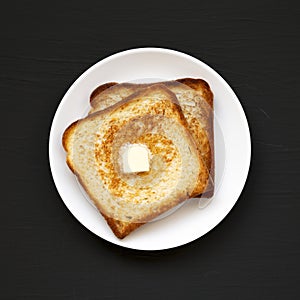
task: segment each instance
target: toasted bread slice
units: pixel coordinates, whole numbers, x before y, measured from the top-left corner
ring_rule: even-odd
[[[96,112],[83,119],[76,121],[67,128],[63,135],[63,145],[67,153],[67,164],[76,175],[87,193],[118,238],[123,238],[136,228],[189,198],[194,196],[195,190],[203,193],[208,182],[209,174],[195,143],[188,129],[188,125],[175,95],[163,85],[157,84],[140,90],[119,102],[102,111]],[[150,168],[148,172],[136,173],[123,173],[122,168],[122,158],[120,150],[127,143],[145,145],[151,153]]]
[[[198,197],[205,197],[209,198],[213,196],[214,192],[214,154],[213,105],[213,94],[207,82],[201,79],[185,78],[174,81],[161,82],[172,91],[177,97],[188,124],[188,126],[201,154],[205,164],[210,174],[210,181],[204,194],[199,193]],[[91,108],[90,113],[103,110],[131,95],[131,94],[151,85],[152,84],[142,84],[124,83],[118,84],[114,82],[101,85],[93,91],[90,97]],[[198,194],[196,190],[194,194]]]

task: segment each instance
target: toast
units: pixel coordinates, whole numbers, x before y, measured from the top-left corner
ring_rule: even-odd
[[[114,233],[119,238],[123,238],[140,226],[173,207],[195,195],[195,191],[202,193],[207,186],[209,174],[192,136],[189,131],[188,125],[175,94],[160,83],[143,88],[128,97],[105,109],[94,113],[70,125],[63,134],[62,142],[67,154],[67,164],[77,177],[87,193]],[[120,151],[125,143],[146,145],[151,153],[150,168],[148,172],[136,173],[122,173],[122,157],[120,157]]]
[[[193,137],[202,156],[202,158],[210,174],[210,180],[204,193],[199,193],[198,197],[204,197],[209,198],[213,196],[214,192],[214,154],[213,105],[213,94],[207,82],[201,79],[185,78],[172,81],[160,82],[163,84],[177,96],[178,100],[188,124],[189,129]],[[104,109],[124,99],[134,93],[144,88],[153,85],[151,84],[143,84],[125,83],[117,84],[116,82],[112,82],[101,85],[94,90],[90,97],[90,101],[91,107],[90,114]]]

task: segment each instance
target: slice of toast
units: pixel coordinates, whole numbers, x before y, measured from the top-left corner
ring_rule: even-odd
[[[198,196],[209,198],[213,196],[214,192],[214,138],[213,121],[214,117],[213,112],[213,94],[207,82],[201,79],[185,78],[172,81],[160,82],[171,90],[177,97],[187,121],[189,129],[197,145],[206,166],[210,174],[210,180],[205,192],[201,194],[200,191]],[[112,105],[120,101],[134,93],[146,87],[151,86],[151,84],[142,84],[124,83],[118,84],[115,82],[111,83],[107,83],[96,88],[92,93],[90,97],[90,102],[92,107],[89,113],[93,113],[97,111],[103,110]],[[196,190],[194,194],[198,194]]]
[[[193,138],[188,129],[188,125],[175,95],[163,85],[155,84],[140,90],[121,101],[101,111],[94,113],[83,119],[76,121],[65,130],[62,141],[67,154],[67,163],[78,178],[87,193],[105,219],[117,238],[123,238],[138,227],[187,199],[194,196],[194,191],[204,192],[208,181],[209,174],[203,162]],[[150,168],[148,172],[134,173],[123,173],[121,148],[128,143],[145,145],[150,150]]]

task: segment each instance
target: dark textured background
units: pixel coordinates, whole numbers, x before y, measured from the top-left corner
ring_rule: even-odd
[[[152,3],[129,6],[128,2],[119,7],[115,1],[102,6],[101,1],[83,1],[79,4],[69,1],[61,3],[37,1],[9,1],[0,9],[1,143],[1,187],[2,191],[0,215],[1,241],[0,266],[2,277],[0,288],[0,299],[119,299],[125,297],[132,299],[151,299],[164,296],[170,299],[192,298],[197,299],[300,299],[299,263],[300,247],[299,229],[300,225],[300,161],[299,116],[300,107],[298,82],[300,73],[299,8],[286,1],[231,2],[199,1],[197,8],[186,1],[166,7]],[[159,252],[144,252],[119,248],[93,235],[74,219],[59,197],[52,180],[48,163],[48,138],[51,122],[57,107],[66,90],[81,73],[100,59],[118,51],[141,46],[156,46],[176,49],[190,54],[209,64],[225,78],[238,95],[247,115],[251,129],[253,152],[252,164],[246,187],[235,207],[225,220],[211,232],[197,241],[175,249]]]

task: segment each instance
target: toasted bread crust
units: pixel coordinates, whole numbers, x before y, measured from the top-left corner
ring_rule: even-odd
[[[162,90],[168,96],[171,101],[172,102],[179,106],[179,102],[178,102],[177,98],[174,93],[173,93],[162,84],[160,83],[156,83],[158,84],[153,84],[149,86],[145,86],[145,89],[139,90],[132,94],[128,97],[121,101],[115,104],[117,108],[119,103],[120,104],[119,106],[130,102],[134,99],[137,99],[144,96],[145,95],[154,91],[158,88]]]
[[[116,82],[108,82],[110,83],[106,83],[99,86],[92,92],[90,96],[90,100],[93,99],[103,92],[105,90],[117,84]]]
[[[66,152],[67,150],[68,152],[68,147],[69,139],[72,134],[76,128],[78,121],[78,120],[70,124],[64,132],[62,138],[62,144]]]
[[[105,219],[107,223],[113,232],[119,239],[123,239],[133,231],[139,227],[145,224],[146,223],[133,223],[123,222],[107,216],[105,214],[101,213],[102,215]]]
[[[186,85],[195,90],[202,93],[203,96],[206,101],[210,106],[212,109],[213,107],[213,94],[208,83],[202,79],[186,78],[182,78],[184,79],[177,79],[176,81]]]
[[[75,132],[77,125],[79,121],[78,120],[70,124],[64,132],[62,138],[62,143],[63,147],[67,153],[69,153],[71,138],[72,134]],[[69,167],[74,174],[74,166],[71,159],[70,159],[69,155],[67,155],[66,162]]]

